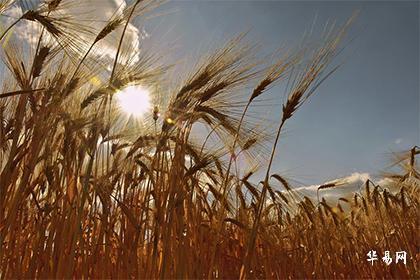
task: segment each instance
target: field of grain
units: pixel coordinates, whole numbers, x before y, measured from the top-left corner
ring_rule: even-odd
[[[343,49],[342,43],[354,17],[341,27],[328,26],[317,44],[277,54],[265,62],[255,58],[256,47],[247,43],[245,33],[221,44],[212,52],[203,54],[203,60],[185,74],[185,79],[162,89],[173,65],[164,65],[161,54],[145,48],[136,53],[123,42],[130,23],[135,17],[146,17],[160,2],[137,0],[112,16],[101,30],[93,30],[87,23],[75,21],[64,12],[78,1],[51,0],[28,10],[1,30],[2,86],[0,99],[0,279],[120,278],[125,279],[224,279],[387,278],[419,278],[419,168],[416,159],[420,149],[415,147],[400,156],[401,173],[385,174],[388,186],[367,180],[359,191],[333,203],[322,196],[325,191],[341,187],[338,182],[318,186],[318,198],[304,196],[286,177],[272,169],[272,165],[285,126],[309,98],[316,98],[318,85],[332,79],[337,68],[333,58]],[[254,119],[250,121],[247,115],[272,85],[285,84],[289,96],[282,106],[277,130],[264,133]],[[116,100],[120,91],[141,86],[160,90],[164,101],[150,105],[141,121],[124,118]],[[367,253],[375,249],[381,259],[383,251],[407,251],[407,264],[369,263]],[[38,26],[37,39],[25,43],[12,32],[21,21]],[[262,153],[266,156],[255,171],[242,172],[242,157],[252,158]],[[111,55],[103,55],[101,43],[114,35],[115,52]],[[0,14],[5,14],[15,1],[3,0],[0,4]],[[207,135],[197,135],[197,131],[207,131]]]

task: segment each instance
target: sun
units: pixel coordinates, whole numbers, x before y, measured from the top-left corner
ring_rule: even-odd
[[[131,116],[137,117],[141,117],[147,112],[151,110],[150,92],[145,88],[141,86],[127,86],[121,90],[116,93],[116,97],[118,104],[122,111]]]

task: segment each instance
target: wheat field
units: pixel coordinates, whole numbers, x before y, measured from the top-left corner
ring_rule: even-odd
[[[100,30],[93,30],[88,23],[76,21],[64,11],[72,6],[81,5],[79,0],[51,0],[29,9],[1,29],[2,87],[0,103],[0,279],[7,279],[117,278],[128,279],[246,279],[419,278],[419,166],[415,160],[420,151],[417,146],[399,156],[401,173],[383,174],[390,184],[385,187],[368,179],[358,192],[332,203],[321,195],[315,198],[305,196],[284,176],[273,170],[272,165],[286,125],[312,95],[316,95],[318,86],[333,78],[338,66],[333,60],[343,48],[347,30],[355,18],[351,17],[342,27],[328,26],[317,44],[276,54],[276,58],[262,61],[256,58],[257,47],[248,43],[246,35],[242,34],[220,44],[185,74],[183,80],[165,83],[173,66],[163,63],[162,54],[150,49],[133,50],[124,41],[131,22],[138,17],[147,18],[161,2],[136,0],[113,15]],[[141,122],[123,118],[116,96],[126,88],[138,86],[156,89],[164,97],[149,108]],[[276,131],[267,131],[247,115],[270,88],[278,84],[285,84],[287,92]],[[369,264],[366,254],[372,249],[378,252],[406,250],[408,257],[407,264]],[[40,31],[29,42],[13,33],[14,27],[26,21]],[[264,159],[255,169],[243,173],[241,157],[253,159],[262,154]],[[109,55],[103,55],[102,43],[110,38],[116,51]],[[15,4],[13,0],[1,0],[0,14],[4,15]],[[340,188],[338,182],[319,186],[318,191]]]

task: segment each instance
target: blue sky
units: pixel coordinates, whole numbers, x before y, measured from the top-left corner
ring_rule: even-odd
[[[164,5],[165,14],[152,20],[146,25],[147,31],[161,43],[161,49],[171,49],[170,54],[177,58],[192,58],[241,32],[250,30],[247,40],[258,42],[266,53],[283,46],[293,47],[298,44],[305,30],[309,30],[316,17],[315,30],[321,30],[328,20],[342,23],[350,17],[358,9],[360,13],[347,38],[354,38],[347,46],[342,56],[337,58],[337,62],[345,61],[344,65],[335,73],[301,109],[287,125],[285,134],[281,141],[273,170],[301,182],[316,183],[357,172],[378,173],[389,164],[389,153],[407,149],[416,144],[420,144],[419,85],[419,3],[398,1],[373,2],[351,1],[293,1],[173,1]],[[280,114],[280,105],[258,109],[274,122]],[[283,94],[276,86],[267,94],[279,104],[283,101]]]
[[[268,54],[281,47],[292,48],[298,45],[305,31],[310,30],[315,18],[314,35],[315,40],[327,21],[335,21],[339,24],[344,22],[356,11],[360,12],[347,37],[354,40],[346,44],[346,49],[336,62],[345,64],[318,89],[317,93],[303,106],[287,124],[285,132],[281,140],[272,171],[305,184],[316,184],[357,172],[375,175],[389,165],[390,153],[409,149],[414,145],[420,145],[419,74],[419,1],[292,1],[182,1],[172,0],[160,7],[157,16],[147,20],[145,27],[150,36],[144,42],[146,49],[149,44],[157,51],[161,50],[172,61],[183,61],[191,65],[203,54],[242,32],[249,31],[247,38],[248,42],[260,44],[262,53]],[[281,102],[285,100],[281,87],[273,87],[264,97],[272,100],[271,105],[256,108],[254,113],[269,120],[268,124],[276,125],[281,113]],[[114,12],[125,0],[90,0],[85,2],[100,18]],[[142,31],[130,26],[129,33],[133,42],[138,41]],[[29,34],[24,25],[22,35]]]

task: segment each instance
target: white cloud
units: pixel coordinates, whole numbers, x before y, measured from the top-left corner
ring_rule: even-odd
[[[403,139],[402,138],[398,138],[393,142],[397,145],[398,145],[402,143]]]
[[[328,203],[335,204],[341,196],[348,199],[353,197],[356,192],[364,192],[364,185],[368,179],[372,180],[371,176],[367,173],[360,173],[356,172],[346,177],[341,178],[324,183],[323,185],[331,183],[336,183],[335,187],[324,189],[319,190],[319,200],[326,199]],[[401,182],[388,178],[383,178],[379,180],[374,180],[374,183],[384,189],[394,194],[400,191],[401,187]],[[311,199],[312,201],[317,202],[318,200],[317,190],[322,185],[313,185],[300,187],[293,189],[304,195]],[[409,185],[415,185],[420,187],[420,180],[414,177],[410,177],[404,182]]]
[[[400,192],[401,187],[405,184],[420,187],[420,180],[414,177],[409,177],[402,183],[397,180],[395,180],[388,178],[383,178],[376,183],[384,189],[386,189],[392,193]]]
[[[70,16],[73,22],[84,25],[88,25],[93,31],[94,35],[89,38],[85,38],[81,37],[80,39],[88,44],[90,44],[96,36],[113,16],[121,14],[127,4],[125,0],[86,0],[71,4],[72,1],[64,0],[61,6],[66,8],[59,11],[61,14]],[[140,49],[140,40],[149,36],[144,29],[140,29],[130,23],[127,28],[122,48],[125,49],[134,50],[130,53],[138,53]],[[28,21],[21,21],[13,30],[14,33],[31,44],[38,40],[40,32],[39,24]],[[123,29],[122,25],[102,41],[98,43],[97,48],[101,53],[97,55],[114,57]],[[16,5],[7,10],[7,16],[2,21],[3,29],[10,25],[14,20],[22,15],[22,9]],[[135,58],[133,62],[137,61]]]
[[[315,201],[319,198],[317,194],[318,192],[320,201],[323,197],[329,201],[337,201],[341,197],[347,197],[354,194],[355,192],[359,191],[360,187],[369,179],[372,177],[367,173],[360,173],[356,172],[348,176],[341,178],[326,182],[322,185],[334,183],[337,185],[334,187],[325,189],[317,190],[321,185],[314,185],[295,188],[295,190],[312,199]]]
[[[73,16],[79,21],[89,23],[91,28],[93,28],[95,34],[98,34],[106,24],[106,22],[116,15],[121,15],[123,10],[126,8],[127,4],[125,0],[86,0],[79,4],[69,8],[66,12]],[[125,35],[123,45],[123,49],[129,49],[138,52],[140,47],[140,39],[144,39],[146,33],[135,26],[131,23],[129,23]],[[100,49],[102,55],[114,56],[123,30],[123,26],[120,27],[103,40],[98,45],[98,49]]]

